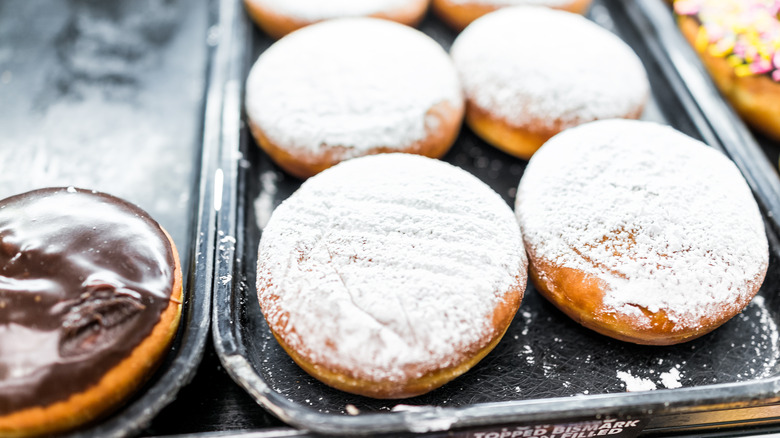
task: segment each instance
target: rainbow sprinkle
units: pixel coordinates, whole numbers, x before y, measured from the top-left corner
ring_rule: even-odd
[[[780,0],[675,0],[674,5],[675,12],[679,15],[696,17],[701,24],[694,46],[701,52],[706,52],[713,56],[725,58],[733,68],[737,76],[767,75],[780,83]]]

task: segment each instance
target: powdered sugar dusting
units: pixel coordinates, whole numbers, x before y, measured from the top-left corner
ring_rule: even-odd
[[[462,32],[453,45],[451,53],[461,78],[467,99],[482,109],[515,126],[541,125],[551,129],[561,129],[594,120],[621,117],[640,112],[649,93],[649,84],[641,62],[631,49],[616,36],[579,15],[540,7],[510,7],[488,14],[475,21]]]
[[[340,159],[363,155],[368,150],[379,147],[405,148],[426,137],[429,131],[437,128],[439,119],[427,115],[436,104],[447,103],[454,109],[463,107],[463,100],[455,69],[446,53],[435,41],[420,32],[406,26],[384,20],[365,18],[352,18],[325,22],[306,27],[283,38],[262,54],[250,73],[247,84],[246,108],[249,118],[276,144],[289,146],[293,153],[321,154],[335,146],[343,147]]]
[[[291,346],[316,363],[336,363],[362,378],[400,380],[405,372],[419,372],[449,366],[461,350],[480,346],[492,330],[487,319],[508,288],[524,282],[527,263],[519,229],[510,208],[495,192],[467,172],[440,161],[404,154],[385,154],[346,161],[306,181],[301,188],[277,208],[263,233],[259,248],[258,288],[264,314],[272,325],[285,324],[280,336]]]
[[[316,21],[344,17],[365,16],[385,12],[397,11],[413,7],[424,0],[250,0],[265,8],[290,17],[296,19],[308,21]]]
[[[565,131],[552,139],[539,150],[529,163],[518,190],[516,211],[529,251],[542,259],[595,276],[604,282],[604,311],[632,314],[649,324],[640,307],[652,312],[665,311],[677,329],[698,327],[701,320],[721,311],[737,311],[737,301],[748,299],[746,283],[762,279],[768,263],[768,247],[761,216],[748,186],[733,163],[718,152],[670,128],[648,122],[612,120],[592,123]]]

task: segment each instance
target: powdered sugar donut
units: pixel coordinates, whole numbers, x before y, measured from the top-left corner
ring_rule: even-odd
[[[303,369],[326,384],[348,392],[379,398],[398,398],[419,395],[440,386],[471,368],[497,344],[518,309],[526,284],[527,261],[518,225],[510,208],[494,191],[469,173],[443,162],[409,154],[384,154],[348,160],[313,177],[274,211],[259,244],[257,287],[260,305],[270,327],[280,344]]]
[[[540,6],[563,10],[574,13],[585,14],[592,0],[432,0],[432,8],[441,19],[457,30],[461,30],[478,18],[503,7],[516,6]]]
[[[762,284],[768,264],[768,247],[762,219],[751,191],[734,164],[722,154],[672,129],[648,122],[615,120],[590,123],[561,133],[545,144],[532,158],[519,185],[516,210],[530,260],[531,277],[538,290],[563,311],[583,325],[611,337],[641,344],[673,344],[696,338],[723,324],[746,306]]]
[[[471,24],[455,41],[451,53],[463,84],[467,100],[466,121],[475,133],[498,148],[522,158],[528,158],[548,139],[562,130],[593,120],[613,118],[639,118],[649,94],[649,84],[641,62],[631,49],[616,36],[579,15],[545,8],[513,7],[490,13]]]
[[[272,37],[277,39],[293,31],[316,22],[330,19],[350,17],[367,16],[395,21],[410,26],[414,26],[419,23],[426,11],[430,0],[244,0],[245,7],[253,21]]]
[[[456,71],[445,51],[434,41],[417,30],[385,20],[366,18],[351,18],[319,23],[300,30],[280,40],[259,57],[247,80],[246,109],[252,133],[260,145],[284,170],[298,177],[308,177],[345,159],[384,152],[409,152],[437,158],[445,154],[456,138],[463,118],[464,103]]]

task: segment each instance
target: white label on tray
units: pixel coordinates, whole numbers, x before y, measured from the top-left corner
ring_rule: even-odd
[[[505,427],[497,429],[478,431],[466,431],[454,434],[458,438],[522,438],[526,437],[535,438],[585,438],[605,436],[616,438],[633,438],[638,436],[647,423],[647,419],[633,419],[629,420],[611,419],[603,419],[556,425],[545,424],[541,425]]]

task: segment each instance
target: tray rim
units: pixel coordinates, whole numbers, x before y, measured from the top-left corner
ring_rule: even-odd
[[[736,382],[643,392],[581,395],[563,397],[483,403],[460,407],[422,406],[410,411],[369,413],[352,416],[324,413],[289,400],[271,388],[243,355],[246,351],[237,339],[232,321],[223,314],[234,315],[234,289],[232,279],[235,275],[237,248],[243,248],[243,236],[236,232],[243,220],[237,213],[238,204],[224,201],[219,213],[219,234],[234,237],[230,245],[220,245],[215,262],[215,284],[212,331],[215,350],[227,373],[264,408],[286,423],[315,433],[361,435],[383,433],[414,432],[431,432],[470,427],[580,420],[616,416],[632,418],[759,406],[780,402],[780,375],[746,382]],[[691,78],[681,76],[674,59],[661,59],[666,75],[675,74],[667,80],[674,83],[676,79],[687,110],[693,111],[692,118],[701,118],[695,124],[709,144],[729,155],[743,153],[745,148],[727,148],[720,142],[724,135],[730,141],[751,141],[766,166],[738,166],[742,172],[765,172],[769,163],[745,126],[738,121],[725,103],[712,107],[712,111],[725,111],[738,126],[731,131],[718,132],[708,119],[708,115],[690,92],[687,82]],[[250,24],[241,7],[241,0],[221,0],[224,12],[230,14],[232,33],[236,40],[230,42],[232,73],[226,84],[227,100],[236,103],[233,108],[223,107],[223,118],[240,129],[241,97],[243,86],[242,64],[250,56],[243,44],[251,38]],[[239,190],[240,141],[238,128],[234,133],[226,132],[227,141],[222,144],[222,160],[226,198],[236,201]],[[745,176],[761,203],[764,219],[771,219],[768,231],[770,246],[777,254],[780,243],[774,233],[780,230],[774,208],[780,213],[780,197],[777,203],[764,200],[766,181],[761,180],[757,190],[754,179]],[[637,0],[623,6],[636,20],[638,12],[646,15],[643,31],[652,32],[654,37],[659,37],[658,8],[664,6],[660,0]],[[705,73],[694,66],[692,72]],[[219,278],[231,280],[219,283]],[[780,178],[775,185],[780,188]]]

